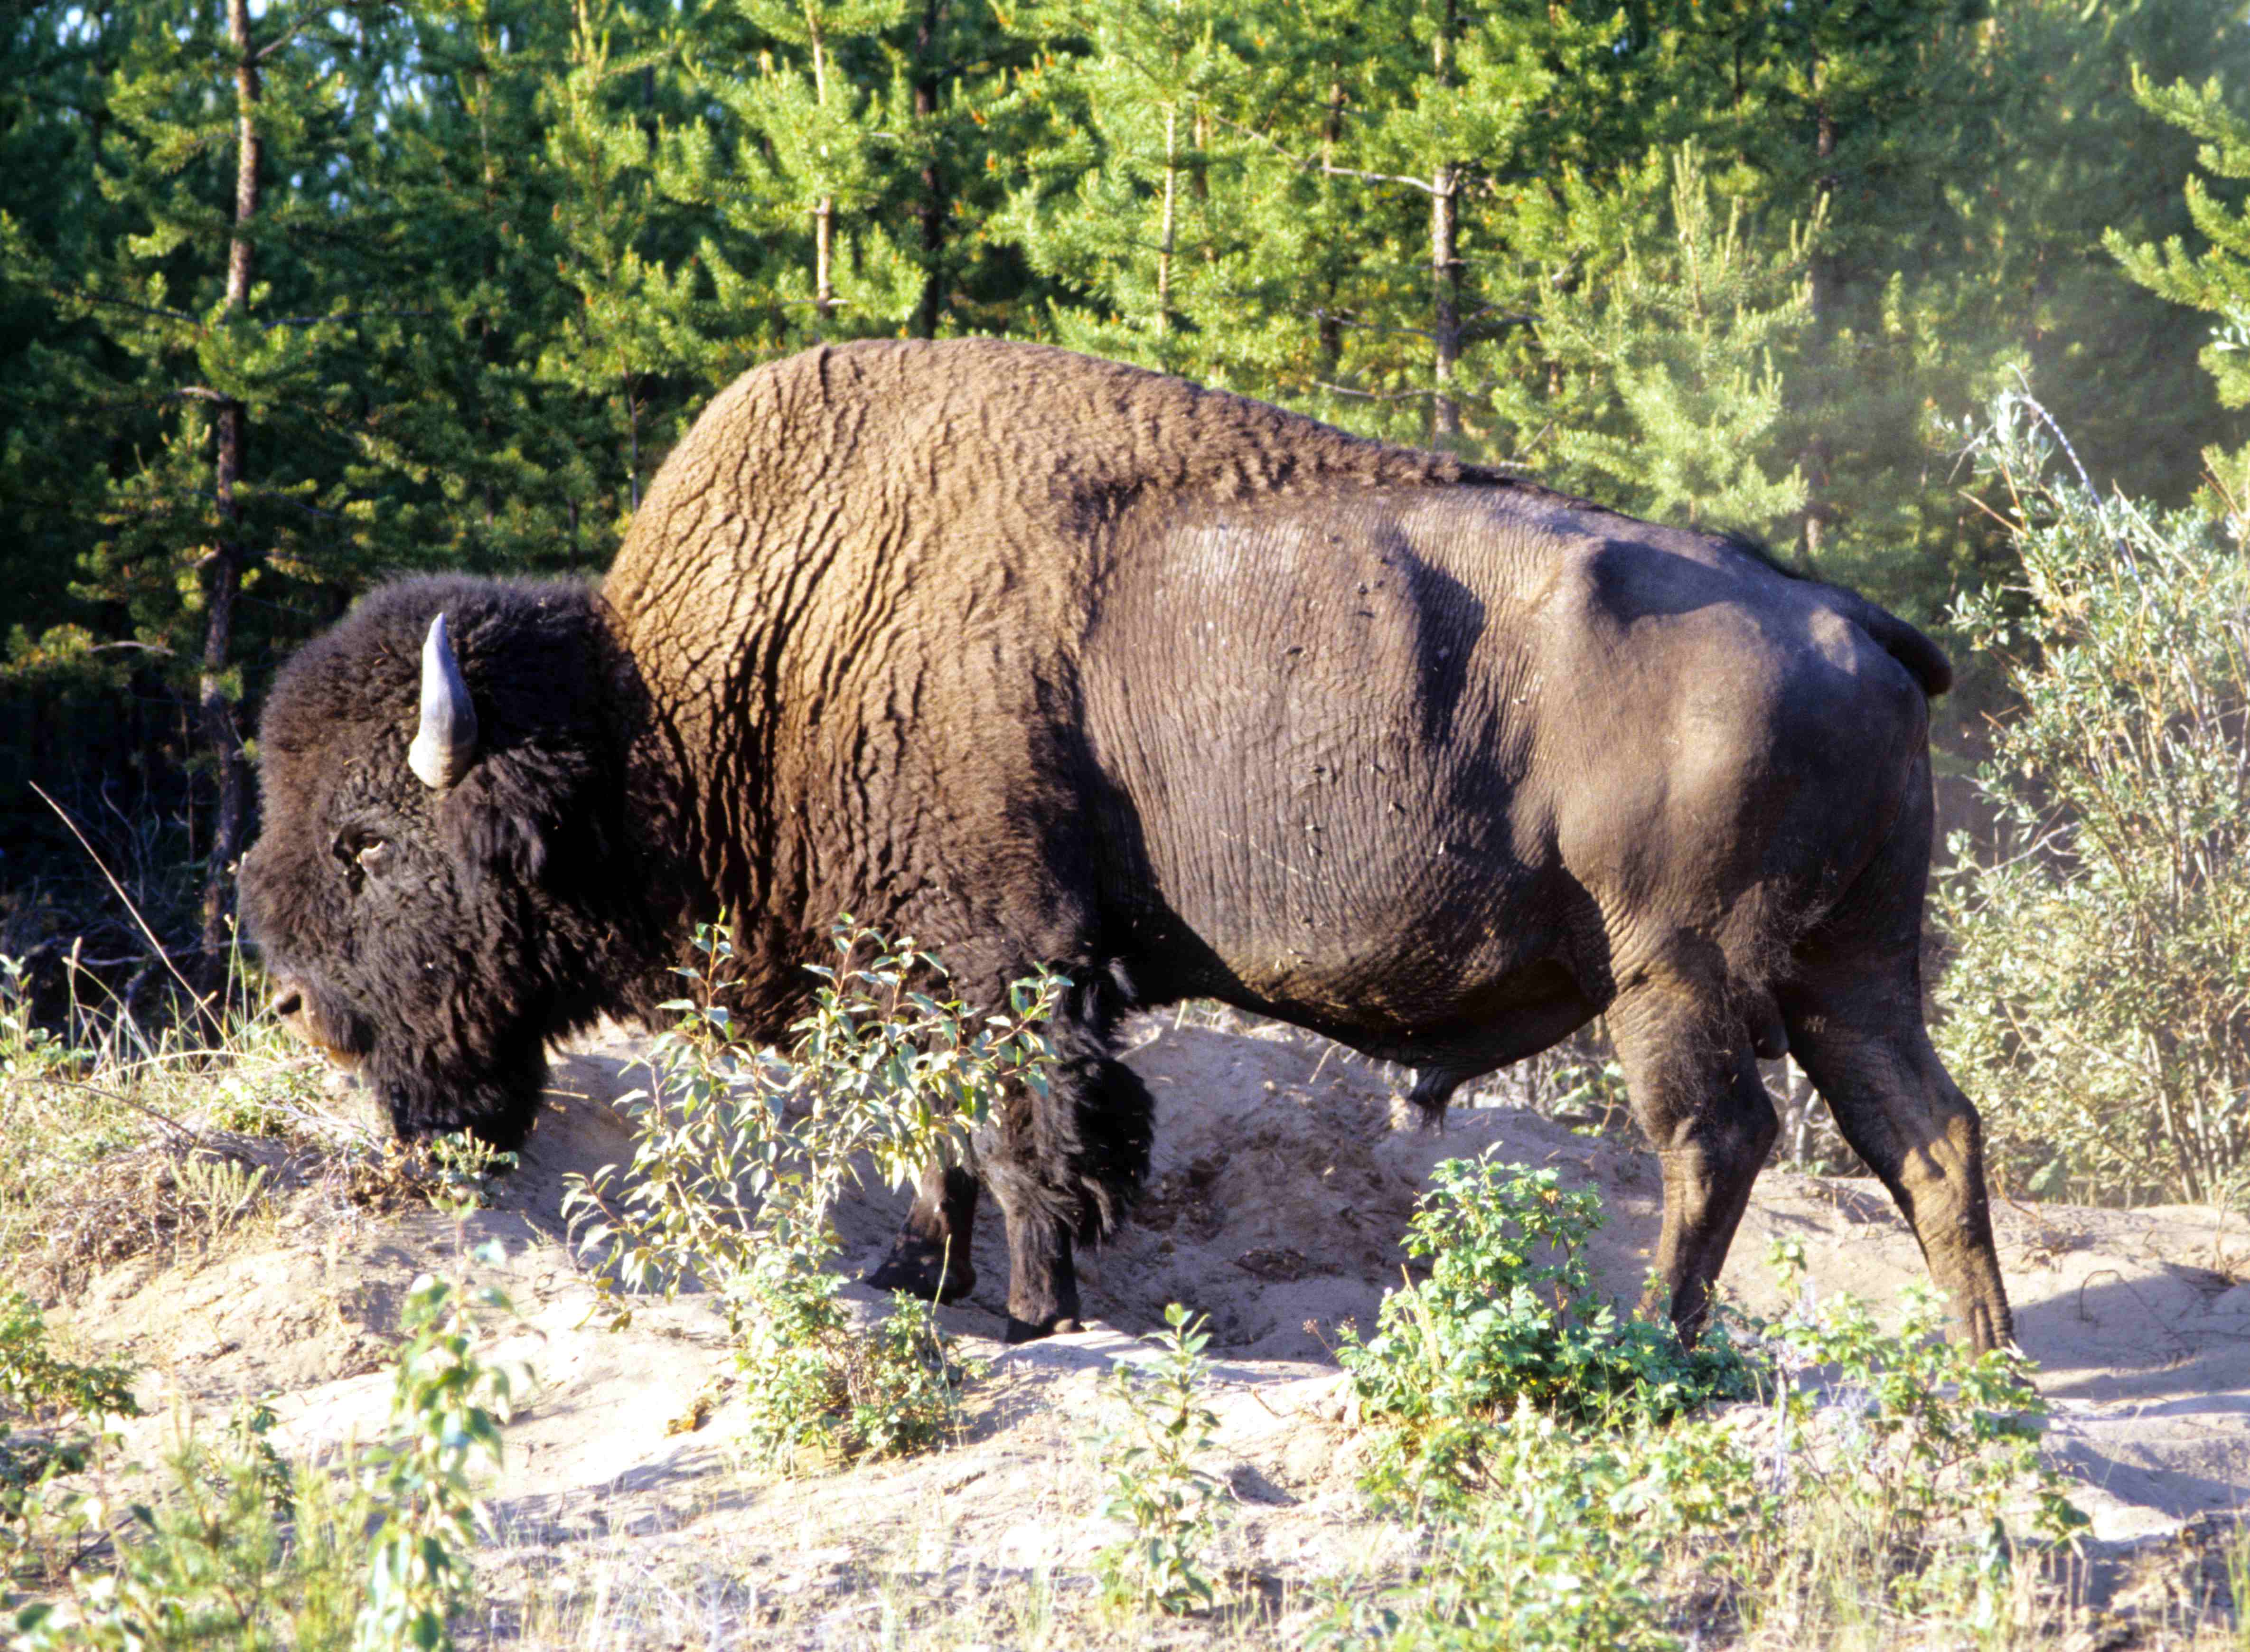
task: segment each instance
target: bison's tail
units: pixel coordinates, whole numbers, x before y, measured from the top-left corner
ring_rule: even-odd
[[[1945,694],[1954,684],[1953,668],[1945,652],[1918,628],[1871,602],[1846,592],[1852,599],[1850,618],[1916,679],[1927,696],[1933,698]]]

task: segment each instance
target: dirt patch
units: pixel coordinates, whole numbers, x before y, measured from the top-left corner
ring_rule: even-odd
[[[566,1176],[625,1158],[630,1133],[605,1099],[634,1086],[628,1040],[600,1040],[558,1063],[549,1108],[496,1204],[460,1227],[426,1210],[366,1208],[328,1183],[307,1182],[215,1258],[151,1254],[95,1275],[60,1314],[82,1345],[142,1361],[150,1446],[176,1400],[207,1414],[249,1395],[273,1394],[285,1449],[310,1452],[379,1430],[407,1284],[488,1239],[523,1322],[495,1331],[499,1353],[528,1360],[540,1386],[508,1434],[508,1461],[492,1492],[500,1541],[487,1560],[494,1635],[539,1642],[620,1635],[636,1643],[705,1639],[720,1621],[805,1643],[854,1643],[893,1592],[936,1589],[961,1602],[963,1643],[1037,1638],[1008,1614],[1036,1612],[1108,1537],[1089,1462],[1100,1374],[1115,1359],[1141,1358],[1171,1301],[1211,1317],[1225,1471],[1239,1501],[1225,1563],[1271,1591],[1274,1634],[1285,1639],[1303,1581],[1384,1566],[1401,1535],[1362,1509],[1332,1350],[1342,1327],[1368,1328],[1407,1261],[1398,1241],[1433,1163],[1490,1149],[1600,1190],[1612,1217],[1593,1253],[1598,1277],[1620,1299],[1637,1297],[1654,1242],[1660,1190],[1654,1159],[1635,1145],[1502,1108],[1457,1109],[1442,1133],[1419,1129],[1399,1100],[1403,1075],[1283,1030],[1195,1026],[1164,1017],[1140,1023],[1129,1059],[1159,1101],[1155,1172],[1136,1220],[1080,1267],[1089,1329],[1018,1350],[998,1344],[1007,1266],[997,1220],[977,1234],[977,1292],[942,1317],[990,1372],[970,1391],[970,1439],[954,1452],[806,1482],[761,1483],[728,1464],[728,1406],[711,1399],[729,1363],[717,1313],[700,1298],[651,1306],[619,1334],[590,1324],[595,1296],[566,1248],[558,1210]],[[1998,1226],[2021,1339],[2058,1407],[2053,1448],[2086,1478],[2082,1498],[2111,1562],[2239,1507],[2250,1483],[2250,1233],[2209,1211],[2002,1207]],[[1814,1289],[1885,1302],[1923,1272],[1914,1241],[1886,1197],[1867,1184],[1767,1173],[1736,1244],[1726,1285],[1753,1310],[1778,1308],[1762,1257],[1772,1236],[1804,1242]],[[872,1265],[904,1211],[903,1195],[859,1195],[839,1220],[854,1266]]]

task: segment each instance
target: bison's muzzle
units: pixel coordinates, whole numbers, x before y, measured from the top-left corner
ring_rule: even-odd
[[[334,1065],[347,1071],[356,1071],[366,1059],[368,1039],[353,1023],[353,1018],[322,1013],[318,996],[293,980],[280,977],[267,1007],[269,1013],[294,1037],[315,1049]]]

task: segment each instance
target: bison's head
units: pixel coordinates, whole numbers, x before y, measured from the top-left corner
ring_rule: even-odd
[[[500,1146],[514,1146],[531,1124],[543,1082],[546,1038],[590,1019],[614,998],[620,939],[609,909],[621,893],[622,745],[595,600],[583,586],[433,577],[383,587],[292,660],[275,682],[259,729],[263,833],[241,868],[242,915],[278,985],[277,1006],[300,1034],[365,1072],[382,1095],[402,1136],[468,1129]]]

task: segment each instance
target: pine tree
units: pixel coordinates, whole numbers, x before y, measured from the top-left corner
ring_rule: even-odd
[[[2191,253],[2183,235],[2136,244],[2113,227],[2103,240],[2132,280],[2171,302],[2218,318],[2198,359],[2212,376],[2221,405],[2233,410],[2250,406],[2250,208],[2219,197],[2201,176],[2189,176],[2183,195],[2194,227],[2205,245]],[[2250,121],[2231,104],[2222,81],[2214,76],[2198,86],[2182,80],[2159,88],[2136,74],[2134,91],[2143,107],[2198,139],[2200,167],[2214,178],[2233,181],[2250,178]],[[2202,453],[2228,515],[2238,522],[2250,518],[2250,445],[2230,453],[2215,445]]]
[[[1743,201],[1719,202],[1699,150],[1691,143],[1668,154],[1659,152],[1606,198],[1578,179],[1566,180],[1569,240],[1556,248],[1558,265],[1577,265],[1577,280],[1543,282],[1535,330],[1551,384],[1579,386],[1580,397],[1554,397],[1525,407],[1520,423],[1544,416],[1554,427],[1549,472],[1568,485],[1656,519],[1766,531],[1804,508],[1805,479],[1794,467],[1777,479],[1774,435],[1784,417],[1784,390],[1776,364],[1811,325],[1809,252],[1819,232],[1817,222],[1768,249],[1753,245]]]
[[[1239,319],[1233,302],[1255,251],[1254,218],[1239,211],[1246,142],[1233,117],[1252,72],[1247,45],[1237,26],[1241,9],[1199,0],[1079,0],[1040,12],[1040,28],[1081,48],[1024,77],[1018,103],[1044,115],[1046,130],[1022,157],[1005,222],[1033,266],[1072,296],[1051,307],[1047,323],[1059,343],[1246,388],[1226,363]]]
[[[910,86],[892,116],[895,133],[883,200],[875,210],[887,222],[911,221],[912,237],[901,236],[921,270],[921,292],[908,328],[916,336],[935,337],[960,325],[1004,330],[1017,315],[1024,283],[1018,250],[989,234],[989,225],[1005,203],[998,158],[1017,153],[1026,135],[1008,110],[1010,78],[1032,60],[1032,44],[1001,17],[990,0],[911,0],[901,18],[894,54],[910,78]]]
[[[205,850],[200,940],[212,957],[229,944],[230,871],[248,826],[248,767],[236,706],[243,693],[243,596],[269,573],[338,572],[362,564],[371,548],[362,523],[348,512],[337,468],[347,453],[353,388],[334,368],[362,312],[389,304],[334,247],[332,190],[348,173],[351,101],[367,93],[331,9],[273,7],[253,21],[246,0],[225,0],[219,10],[198,6],[180,27],[137,26],[109,81],[107,153],[99,182],[123,230],[74,266],[17,238],[15,274],[50,292],[63,319],[100,335],[103,352],[55,359],[41,399],[56,420],[107,450],[118,432],[147,432],[141,446],[90,486],[91,534],[76,556],[81,598],[123,607],[139,646],[169,663],[168,676],[193,705],[215,794]]]
[[[694,86],[724,114],[722,121],[687,124],[667,147],[660,176],[667,197],[710,213],[714,226],[700,248],[721,308],[761,316],[752,349],[764,356],[824,339],[903,331],[924,305],[923,266],[873,211],[899,156],[899,133],[911,119],[912,83],[887,51],[885,35],[902,26],[909,0],[735,0],[736,28],[700,30],[687,59]]]
[[[707,261],[715,213],[678,205],[662,186],[676,133],[701,131],[693,111],[700,98],[682,62],[690,45],[661,15],[644,16],[612,0],[581,0],[562,77],[549,89],[543,188],[552,200],[548,251],[561,308],[532,344],[540,404],[556,423],[573,500],[585,501],[588,521],[573,520],[573,535],[583,534],[591,566],[604,566],[667,447],[708,393],[757,358],[739,342],[756,325],[722,287],[715,306],[698,260]]]

